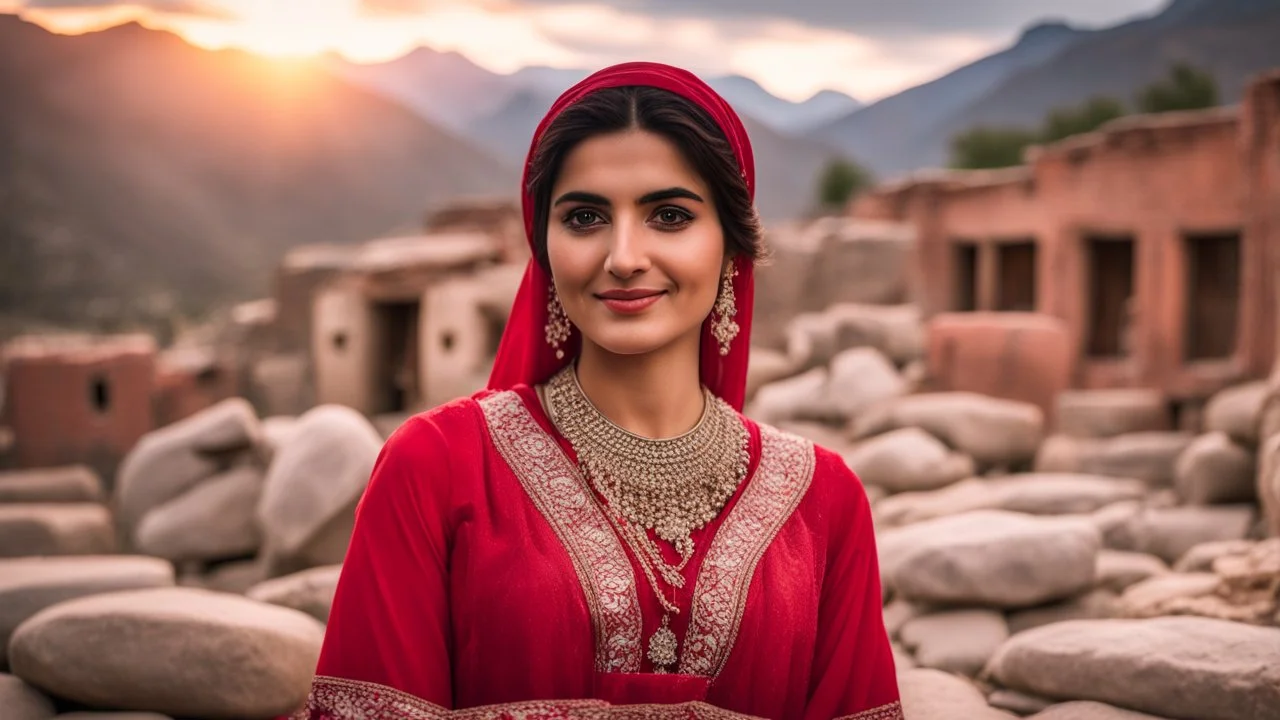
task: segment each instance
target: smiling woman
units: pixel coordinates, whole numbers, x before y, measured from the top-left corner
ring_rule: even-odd
[[[893,659],[883,622],[877,558],[867,494],[836,453],[741,416],[751,323],[754,265],[761,252],[761,232],[753,205],[754,163],[744,127],[725,101],[688,72],[662,65],[634,63],[602,70],[563,94],[534,136],[523,187],[526,230],[533,253],[498,353],[489,389],[411,418],[386,444],[361,501],[308,705],[297,716],[316,720],[403,718],[745,718],[902,720]]]

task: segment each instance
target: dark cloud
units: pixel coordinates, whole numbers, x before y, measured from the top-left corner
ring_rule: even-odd
[[[1154,11],[1166,4],[1168,0],[989,0],[970,0],[966,2],[941,2],[934,0],[791,0],[782,3],[776,0],[621,0],[610,5],[660,18],[665,14],[725,18],[785,18],[813,26],[846,29],[869,35],[926,34],[949,31],[984,34],[1006,33],[1043,20],[1063,20],[1086,25],[1113,23],[1123,18]],[[524,0],[533,4],[564,4],[565,0]]]
[[[130,5],[145,8],[155,12],[174,15],[185,15],[224,19],[233,19],[235,15],[217,3],[200,0],[129,0],[125,2],[121,0],[26,0],[21,6],[30,9],[89,9],[120,5]]]

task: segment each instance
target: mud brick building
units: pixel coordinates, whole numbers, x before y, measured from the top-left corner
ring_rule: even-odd
[[[914,290],[927,318],[955,312],[1039,313],[1062,321],[1071,358],[1070,386],[1086,388],[1149,387],[1165,392],[1173,405],[1195,403],[1227,384],[1267,375],[1275,356],[1277,275],[1280,264],[1280,71],[1254,79],[1239,107],[1121,118],[1094,132],[1029,150],[1025,166],[993,171],[942,171],[919,175],[879,189],[856,202],[854,216],[910,222],[919,240],[912,269]],[[942,367],[945,354],[930,357],[933,374],[964,386],[967,369]],[[950,332],[960,344],[964,333]]]

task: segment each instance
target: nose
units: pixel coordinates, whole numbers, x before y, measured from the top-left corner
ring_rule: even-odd
[[[609,253],[605,261],[605,270],[619,279],[626,279],[643,273],[650,268],[650,261],[647,250],[643,223],[638,220],[625,220],[619,218],[615,220]]]

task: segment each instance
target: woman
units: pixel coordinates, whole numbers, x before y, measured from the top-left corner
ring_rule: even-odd
[[[762,245],[753,205],[754,167],[746,132],[728,104],[690,73],[667,66],[634,62],[598,72],[562,95],[535,133],[524,178],[524,215],[533,254],[500,347],[488,390],[412,418],[387,441],[361,502],[306,713],[309,718],[636,717],[901,718],[892,655],[883,625],[877,562],[868,503],[861,485],[836,454],[742,417],[753,291],[752,267]]]

